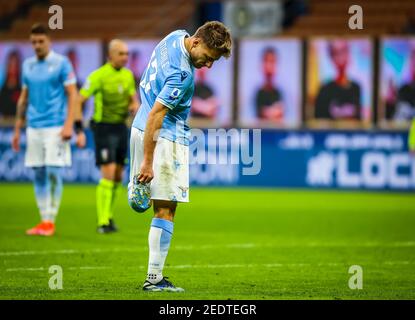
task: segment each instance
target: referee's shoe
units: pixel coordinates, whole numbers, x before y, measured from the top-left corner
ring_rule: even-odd
[[[113,219],[110,219],[108,225],[103,225],[98,227],[97,230],[98,233],[103,234],[117,232],[118,230],[118,229],[115,224]]]

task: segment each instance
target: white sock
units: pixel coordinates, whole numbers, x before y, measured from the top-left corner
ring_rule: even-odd
[[[153,218],[150,229],[149,234],[148,240],[149,246],[149,259],[148,266],[147,281],[153,283],[157,283],[163,279],[163,271],[165,260],[167,256],[170,245],[172,235],[173,231],[173,222],[166,220],[157,218]]]
[[[54,167],[48,166],[47,168],[46,166],[47,178],[48,195],[47,200],[47,215],[45,216],[45,220],[48,220],[54,223],[59,209],[62,195],[63,187],[61,169],[60,167]]]

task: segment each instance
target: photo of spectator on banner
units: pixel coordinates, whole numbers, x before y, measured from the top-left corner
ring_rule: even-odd
[[[241,41],[240,47],[239,70],[239,123],[244,126],[281,127],[295,127],[300,125],[301,117],[301,44],[298,40],[290,39],[271,39],[259,40],[248,39]]]
[[[5,80],[0,90],[0,112],[2,117],[6,119],[15,117],[16,112],[16,106],[20,92],[21,88],[21,65],[22,61],[20,52],[18,50],[14,50],[8,53],[6,60],[6,65]]]
[[[415,37],[408,37],[406,38],[383,38],[381,42],[380,57],[379,92],[379,125],[383,128],[402,128],[407,129],[415,115]]]
[[[233,102],[232,98],[233,86],[233,62],[232,56],[228,59],[221,59],[215,62],[215,67],[210,69],[206,67],[195,69],[195,83],[190,116],[190,127],[212,127],[229,126],[232,121],[232,106]]]
[[[370,40],[366,39],[314,39],[309,42],[308,62],[307,101],[306,112],[307,122],[311,127],[358,128],[370,126],[372,98],[372,46]]]
[[[195,70],[195,79],[194,95],[192,101],[191,116],[194,118],[215,119],[219,108],[219,102],[215,95],[213,88],[206,82],[206,76],[209,71],[210,70],[206,67]]]
[[[12,43],[0,43],[0,123],[4,125],[12,125],[15,119],[17,102],[21,89],[21,70],[23,59],[30,55],[30,46],[19,43]]]
[[[257,91],[256,98],[256,102],[257,116],[262,119],[270,120],[274,120],[278,122],[282,121],[284,113],[284,107],[282,102],[282,98],[280,90],[274,86],[274,78],[276,73],[277,59],[277,53],[275,49],[271,47],[264,49],[262,64],[263,62],[264,85]]]

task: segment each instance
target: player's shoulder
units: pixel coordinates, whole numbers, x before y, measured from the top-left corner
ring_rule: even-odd
[[[48,57],[46,58],[48,62],[54,65],[58,68],[62,70],[63,69],[72,68],[72,64],[70,60],[67,56],[60,54],[54,51],[51,51]]]
[[[172,32],[167,36],[165,37],[164,42],[162,40],[160,47],[160,54],[163,55],[163,51],[167,50],[167,54],[169,62],[170,69],[176,72],[186,71],[192,74],[192,68],[190,62],[189,54],[184,46],[184,38],[190,34],[185,30],[177,30]]]
[[[165,39],[169,39],[173,41],[176,39],[180,38],[186,35],[189,35],[187,31],[183,29],[180,29],[173,31],[166,36]]]
[[[24,58],[23,64],[23,68],[28,67],[29,67],[37,62],[37,57],[35,56],[31,56],[33,57],[29,57],[25,59]]]
[[[68,57],[59,53],[55,52],[56,51],[51,51],[47,59],[53,62],[62,63],[70,63],[70,61]]]

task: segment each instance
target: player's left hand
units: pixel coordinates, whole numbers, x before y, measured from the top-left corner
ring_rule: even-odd
[[[65,123],[60,134],[61,137],[63,141],[69,140],[71,139],[73,132],[73,130],[72,125],[68,125]]]

